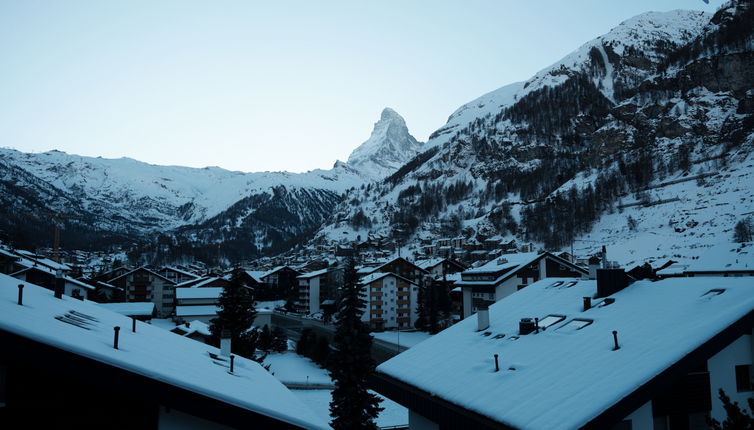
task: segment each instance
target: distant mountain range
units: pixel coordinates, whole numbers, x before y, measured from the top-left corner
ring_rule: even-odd
[[[232,257],[250,257],[283,250],[319,226],[332,212],[346,190],[374,180],[379,180],[416,155],[420,144],[409,133],[403,118],[391,109],[385,108],[368,141],[357,148],[346,163],[338,161],[331,170],[316,170],[299,174],[284,172],[247,173],[230,171],[215,167],[197,168],[153,165],[126,158],[108,159],[78,156],[56,151],[32,154],[5,148],[0,149],[0,202],[6,215],[0,217],[0,226],[7,239],[27,247],[50,246],[51,228],[44,214],[61,213],[77,217],[66,221],[62,239],[69,247],[86,248],[127,243],[151,243],[156,238],[174,248],[194,251],[221,243]]]

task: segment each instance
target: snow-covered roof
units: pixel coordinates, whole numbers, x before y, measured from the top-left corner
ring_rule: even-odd
[[[267,272],[263,271],[252,271],[246,270],[246,274],[259,283],[262,283],[261,277]]]
[[[175,282],[145,267],[139,267],[137,268],[132,270],[114,278],[108,280],[109,283],[112,283],[114,281],[124,277],[128,276],[133,273],[142,270],[147,272],[150,274],[160,278],[172,284],[175,284]]]
[[[183,306],[176,306],[176,316],[182,317],[189,316],[210,316],[217,315],[221,307],[214,305],[185,305]]]
[[[131,328],[131,319],[103,308],[97,304],[66,297],[57,300],[50,290],[28,284],[24,289],[24,306],[17,305],[17,279],[0,274],[0,329],[41,343],[139,375],[191,391],[228,404],[305,428],[327,429],[327,425],[305,406],[286,388],[256,362],[240,357],[236,357],[234,374],[229,374],[227,367],[217,365],[207,351],[219,354],[219,350],[211,346],[178,336],[148,324],[138,324],[135,334],[126,329],[120,330],[119,349],[113,349],[113,327]]]
[[[300,275],[296,278],[301,279],[309,279],[327,274],[328,270],[327,268],[325,269],[319,270],[303,274],[304,275]]]
[[[120,302],[116,303],[98,303],[97,305],[104,308],[122,315],[131,316],[147,316],[152,315],[155,307],[154,302]]]
[[[201,288],[191,287],[189,288],[175,288],[175,293],[176,299],[215,299],[219,298],[222,293],[223,288],[219,287],[207,287]]]
[[[509,270],[528,265],[543,255],[535,252],[528,252],[526,253],[518,253],[504,254],[480,266],[466,270],[464,273],[472,274],[481,273],[492,273],[504,270]]]
[[[690,273],[701,272],[754,271],[754,243],[723,243],[712,247],[689,265],[686,271]]]
[[[198,320],[194,320],[175,327],[171,332],[175,333],[178,329],[183,333],[178,333],[184,336],[188,336],[193,333],[197,332],[203,335],[207,336],[211,336],[210,325]]]
[[[360,279],[360,285],[366,285],[381,279],[389,276],[397,278],[410,283],[416,285],[416,283],[403,277],[390,272],[375,272],[365,276]]]
[[[38,270],[47,274],[51,276],[56,276],[56,270],[47,267],[42,265],[35,265],[37,266],[26,267],[23,269],[11,274],[11,276],[16,276],[24,273],[31,270]],[[94,291],[95,287],[67,276],[62,276],[66,283],[70,283],[85,289]]]
[[[434,259],[420,260],[416,261],[415,265],[425,270],[428,270],[442,263],[446,259],[442,258],[432,258]]]
[[[674,263],[666,267],[656,271],[656,275],[661,276],[675,276],[682,275],[685,273],[689,266],[688,264]]]
[[[513,427],[531,429],[577,428],[587,423],[754,310],[751,278],[672,278],[656,282],[639,281],[611,296],[616,302],[603,306],[602,299],[594,299],[592,309],[583,311],[583,297],[596,295],[596,281],[549,278],[535,283],[489,306],[489,329],[478,333],[476,316],[466,319],[380,365],[377,372],[395,378],[461,407]],[[524,316],[554,323],[539,333],[519,336],[519,322]],[[617,330],[620,349],[613,350],[613,330]],[[495,372],[494,354],[499,354],[501,371]],[[556,318],[544,319],[551,315],[565,317],[560,321]]]
[[[167,266],[160,270],[163,270],[172,271],[178,273],[194,278],[200,278],[200,276],[194,273],[189,272],[175,267],[173,266]]]
[[[188,280],[176,285],[176,288],[200,288],[205,289],[208,288],[204,286],[220,280],[226,281],[228,279],[217,277],[207,277],[203,278],[200,278]],[[216,288],[223,288],[221,287],[213,287]]]

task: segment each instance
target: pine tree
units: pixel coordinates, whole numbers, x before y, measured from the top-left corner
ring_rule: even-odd
[[[738,221],[734,228],[734,235],[733,240],[738,243],[751,242],[754,235],[754,227],[751,218],[746,218]]]
[[[261,350],[268,351],[271,349],[272,343],[272,335],[270,331],[269,327],[266,323],[260,332],[257,344],[257,348]]]
[[[754,430],[754,418],[748,413],[740,408],[737,402],[731,402],[729,398],[721,388],[719,391],[719,397],[722,402],[727,415],[726,419],[721,423],[714,419],[710,420],[710,425],[713,430]],[[754,398],[750,398],[747,400],[750,411],[754,411]]]
[[[283,352],[287,350],[287,343],[288,339],[286,334],[284,330],[279,327],[275,327],[272,332],[271,335],[270,349],[271,349],[277,352]]]
[[[253,305],[254,300],[251,291],[233,279],[230,284],[223,289],[218,305],[220,309],[217,317],[211,320],[210,330],[214,340],[218,344],[223,330],[228,330],[230,334],[232,352],[249,358],[253,357],[256,345],[251,345],[257,341],[256,332],[252,336],[248,331],[252,325],[256,316],[256,311]]]
[[[344,275],[344,284],[338,306],[338,312],[336,318],[336,330],[330,355],[330,374],[335,384],[330,405],[331,425],[335,430],[370,429],[378,429],[374,421],[382,409],[379,405],[380,400],[375,394],[368,392],[367,379],[374,371],[376,365],[371,355],[372,338],[367,327],[360,319],[365,303],[361,296],[354,261],[349,258]]]
[[[421,331],[423,331],[427,328],[428,322],[427,310],[425,305],[426,299],[426,288],[425,283],[423,278],[419,282],[417,297],[417,318],[414,324],[415,328]]]

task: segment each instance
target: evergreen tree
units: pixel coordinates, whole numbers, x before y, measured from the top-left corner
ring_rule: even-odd
[[[417,295],[417,318],[414,324],[415,328],[421,331],[425,330],[428,324],[428,320],[427,311],[425,304],[426,298],[426,289],[423,277],[419,282],[418,290]]]
[[[322,366],[326,367],[328,363],[328,358],[330,351],[329,343],[326,337],[322,336],[317,339],[317,342],[315,348],[313,352],[312,360]]]
[[[269,328],[266,323],[260,332],[257,344],[257,348],[261,350],[268,351],[271,349],[272,343],[272,335]]]
[[[355,267],[354,259],[349,259],[344,272],[344,284],[338,306],[338,312],[336,318],[336,330],[330,355],[330,374],[335,384],[330,405],[331,425],[335,430],[370,429],[378,429],[374,421],[382,409],[379,405],[380,399],[367,389],[367,379],[374,371],[376,365],[371,355],[372,338],[367,327],[360,319],[365,303],[362,298]]]
[[[734,234],[733,238],[734,242],[740,243],[747,242],[751,242],[754,235],[754,227],[751,218],[746,218],[738,221],[734,228]]]
[[[428,332],[431,334],[435,334],[439,332],[438,322],[439,318],[438,295],[438,286],[431,277],[427,282],[427,303],[428,325]]]
[[[740,408],[737,402],[731,402],[730,398],[725,393],[723,389],[719,389],[719,397],[722,402],[727,415],[726,419],[721,423],[714,419],[710,420],[710,425],[713,430],[754,430],[754,418],[748,413]],[[754,398],[749,398],[747,401],[750,411],[754,411]]]
[[[223,330],[228,330],[230,335],[232,352],[249,358],[253,357],[255,350],[257,337],[256,333],[247,333],[251,327],[256,316],[256,311],[253,305],[254,300],[251,291],[233,279],[230,284],[223,289],[218,305],[220,309],[217,317],[211,320],[210,329],[214,342],[218,345]]]
[[[283,352],[287,350],[287,343],[288,339],[286,334],[284,330],[279,327],[275,327],[272,332],[271,336],[270,349],[271,349],[277,352]]]

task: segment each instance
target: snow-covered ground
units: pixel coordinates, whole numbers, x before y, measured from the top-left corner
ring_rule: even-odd
[[[265,359],[264,364],[270,364],[270,370],[276,378],[285,384],[300,384],[331,385],[332,381],[327,371],[321,368],[315,363],[308,358],[299,355],[292,351],[288,351],[281,353],[272,353]]]
[[[386,331],[384,332],[372,333],[373,337],[380,340],[402,346],[412,347],[417,344],[431,337],[431,335],[425,332],[415,331],[417,332],[393,331]]]

